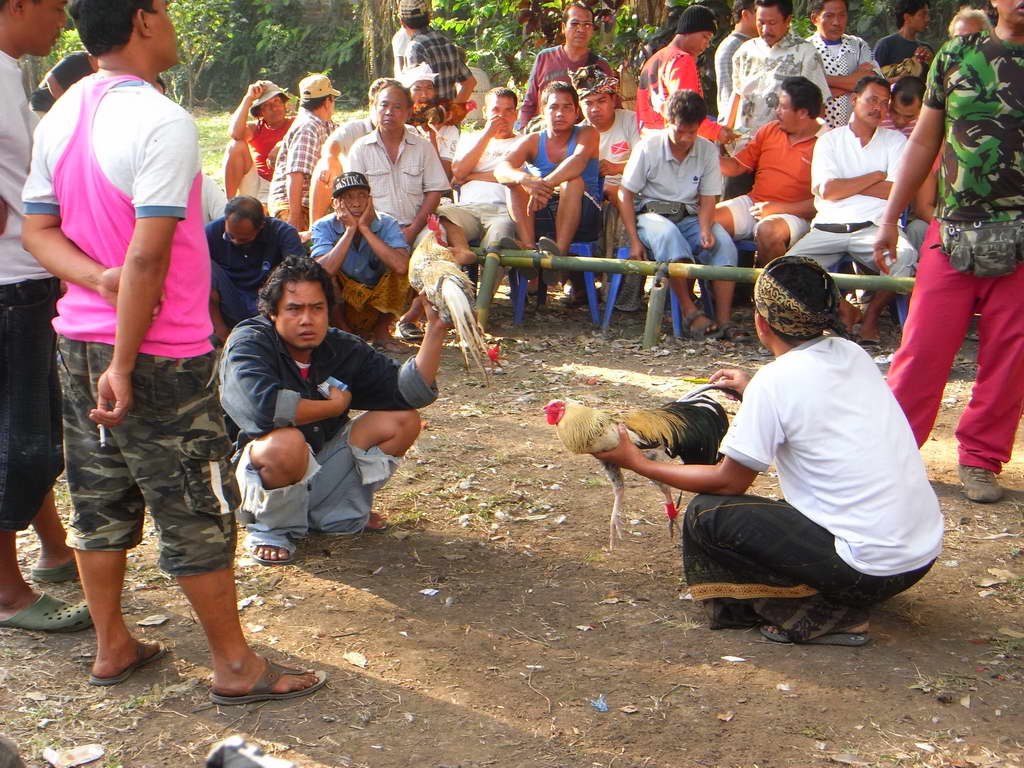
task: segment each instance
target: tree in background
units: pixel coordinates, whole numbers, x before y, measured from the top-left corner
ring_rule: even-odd
[[[168,86],[186,109],[193,109],[196,103],[197,86],[202,76],[224,52],[228,43],[241,25],[243,19],[234,9],[231,0],[188,0],[188,2],[175,2],[168,4],[168,13],[174,23],[177,33],[179,52],[179,65],[169,72]]]

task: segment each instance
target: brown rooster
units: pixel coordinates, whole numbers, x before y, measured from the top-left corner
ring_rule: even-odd
[[[553,400],[544,407],[548,423],[555,426],[560,440],[567,449],[576,454],[594,454],[611,450],[619,444],[619,423],[623,424],[631,441],[650,459],[666,461],[678,457],[686,464],[713,464],[717,462],[719,446],[728,428],[728,419],[723,407],[705,392],[709,389],[721,388],[705,384],[680,399],[655,408],[630,411],[617,420],[612,415],[573,401]],[[613,486],[614,498],[611,515],[609,549],[613,548],[616,537],[622,538],[622,513],[624,497],[624,487],[621,467],[608,462],[600,461]],[[664,495],[670,536],[674,536],[678,511],[672,497],[672,488],[661,483],[655,483]],[[722,390],[737,397],[731,390]]]
[[[471,360],[482,373],[486,383],[490,383],[490,357],[483,333],[474,314],[475,293],[472,283],[463,271],[447,245],[441,225],[436,216],[430,216],[427,225],[432,233],[424,237],[411,256],[409,270],[409,281],[414,290],[424,293],[426,299],[436,310],[443,321],[454,327],[468,368]]]

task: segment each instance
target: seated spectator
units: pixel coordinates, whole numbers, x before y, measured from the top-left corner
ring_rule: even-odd
[[[419,237],[429,232],[425,227],[428,216],[435,212],[443,192],[451,188],[439,158],[430,141],[408,130],[406,125],[412,113],[412,98],[408,90],[397,81],[388,80],[377,93],[373,109],[374,131],[354,142],[348,156],[349,170],[363,173],[369,180],[375,211],[393,216],[399,223],[408,246],[415,248]],[[417,298],[398,324],[397,335],[407,341],[419,341],[424,333],[416,326],[423,314],[422,302]]]
[[[930,21],[929,0],[897,0],[893,11],[899,32],[882,38],[875,46],[874,57],[883,74],[891,83],[904,76],[911,75],[921,78],[925,77],[934,54],[932,47],[916,38],[925,32]]]
[[[280,143],[295,119],[287,115],[288,94],[271,81],[257,81],[249,86],[244,97],[231,117],[230,130],[231,141],[226,150],[224,160],[225,191],[229,198],[244,195],[258,198],[266,207]]]
[[[874,270],[873,245],[879,228],[876,223],[884,210],[898,163],[907,140],[897,131],[879,127],[889,101],[889,85],[882,77],[872,75],[864,77],[854,88],[853,117],[849,125],[833,129],[820,137],[815,147],[811,173],[816,212],[811,231],[786,254],[810,257],[826,269],[834,268],[843,255],[849,255],[869,270]],[[890,291],[880,290],[875,293],[863,315],[859,341],[866,346],[877,345],[880,338],[878,323],[881,311],[896,295]],[[896,254],[891,255],[890,274],[895,277],[912,276],[918,254],[901,233]],[[845,300],[840,310],[848,327],[852,327],[858,313]]]
[[[694,600],[702,603],[712,629],[760,627],[761,636],[772,642],[858,646],[867,643],[871,607],[911,587],[929,571],[942,548],[943,517],[906,419],[871,358],[850,341],[824,333],[838,330],[838,291],[832,279],[811,261],[789,257],[775,261],[758,279],[754,289],[755,325],[759,339],[775,359],[752,376],[739,368],[717,370],[709,380],[742,393],[743,402],[720,448],[725,457],[714,467],[650,461],[624,435],[617,449],[597,457],[685,491],[697,493],[686,510],[682,530],[684,577]],[[784,499],[771,499],[748,495],[752,481],[775,465]]]
[[[324,142],[319,159],[313,173],[313,180],[310,192],[310,214],[313,221],[320,219],[332,209],[332,188],[334,180],[344,171],[347,155],[356,140],[372,132],[375,126],[373,119],[373,105],[377,93],[383,85],[389,82],[389,78],[377,78],[368,88],[368,105],[369,113],[366,118],[349,120],[337,127]],[[407,38],[400,29],[401,34]]]
[[[950,21],[948,31],[950,38],[955,37],[986,32],[992,30],[992,25],[985,11],[967,6],[962,6]]]
[[[445,101],[463,103],[470,101],[477,82],[467,66],[463,52],[443,34],[430,25],[430,0],[399,0],[399,17],[402,28],[411,40],[406,50],[405,69],[424,63],[438,75],[435,85],[439,98]]]
[[[452,163],[460,133],[458,127],[446,121],[444,111],[438,108],[437,94],[434,83],[437,76],[426,64],[422,63],[405,70],[398,81],[409,90],[412,98],[412,113],[409,124],[419,135],[429,140],[439,156],[446,175],[450,180],[452,175]]]
[[[508,212],[506,188],[495,180],[494,169],[509,153],[519,139],[513,128],[516,119],[517,97],[514,91],[508,88],[495,88],[487,93],[484,103],[487,120],[484,130],[460,136],[452,166],[455,182],[460,185],[457,204],[440,206],[438,215],[459,227],[468,241],[475,241],[485,248],[499,244],[502,239],[516,236],[517,229]]]
[[[314,223],[312,230],[312,255],[336,283],[342,305],[336,308],[336,327],[370,339],[375,346],[391,351],[402,351],[403,347],[392,339],[391,328],[408,303],[409,285],[408,281],[409,247],[395,218],[375,212],[366,175],[356,172],[345,172],[337,178],[333,187],[333,212]]]
[[[46,113],[67,89],[83,78],[94,73],[98,69],[97,60],[85,51],[77,51],[64,57],[51,69],[45,75],[39,85],[29,96],[29,103],[32,110],[40,117]]]
[[[870,46],[859,37],[845,34],[848,18],[848,0],[811,0],[810,17],[817,30],[809,39],[821,57],[831,93],[825,104],[824,119],[830,128],[848,124],[852,110],[851,99],[852,89],[861,78],[868,74],[882,74],[875,62]]]
[[[618,189],[622,174],[631,152],[641,138],[635,111],[616,109],[619,81],[617,77],[609,76],[597,67],[592,65],[573,72],[571,76],[573,84],[583,105],[583,110],[586,118],[584,124],[592,126],[599,132],[599,173],[604,179],[604,197],[615,204],[618,200]]]
[[[212,265],[212,287],[210,299],[210,311],[214,334],[222,343],[238,322],[256,315],[258,311],[258,290],[271,271],[286,257],[292,255],[304,255],[305,250],[294,227],[283,221],[266,217],[261,202],[254,197],[236,196],[223,209],[224,215],[206,225],[205,230]]]
[[[717,25],[714,12],[703,5],[691,5],[685,9],[678,19],[675,37],[663,48],[653,54],[645,63],[641,72],[636,97],[638,125],[643,132],[664,129],[665,123],[662,114],[662,106],[677,90],[693,90],[703,97],[703,90],[697,66],[697,58],[707,49],[717,30]],[[723,125],[705,118],[698,135],[716,141],[729,141],[733,135]]]
[[[532,120],[542,111],[541,94],[549,83],[558,81],[570,83],[570,73],[586,66],[597,66],[609,76],[614,76],[615,72],[605,60],[590,50],[590,43],[594,33],[594,14],[583,2],[575,1],[567,4],[562,13],[562,32],[564,41],[562,45],[544,49],[537,54],[529,77],[517,125],[520,130],[527,131]]]
[[[325,75],[309,75],[299,83],[300,111],[282,140],[274,170],[268,202],[270,215],[287,221],[301,233],[309,228],[309,194],[313,170],[320,155],[323,143],[335,126],[331,118],[334,108],[335,99],[340,93],[332,87],[331,81]]]
[[[754,171],[754,185],[751,193],[725,201],[716,205],[715,220],[736,240],[756,239],[757,247],[757,264],[763,265],[782,255],[808,231],[815,213],[811,182],[811,161],[817,138],[828,130],[819,118],[822,106],[821,93],[815,85],[804,77],[793,77],[783,81],[776,121],[763,126],[751,141],[735,156],[723,156],[720,161],[722,173],[727,177]]]
[[[417,355],[400,366],[356,337],[328,325],[333,298],[331,280],[320,265],[306,257],[288,258],[269,277],[260,294],[260,316],[240,323],[228,338],[220,364],[221,405],[239,428],[236,478],[243,499],[237,516],[247,528],[246,549],[259,564],[274,565],[293,563],[296,544],[309,530],[345,534],[384,530],[387,524],[371,510],[374,494],[385,484],[421,430],[417,410],[436,400],[435,378],[448,328],[428,305],[428,330]],[[367,411],[350,420],[349,409]]]
[[[831,95],[821,58],[812,43],[797,36],[791,27],[793,13],[792,0],[755,0],[755,22],[759,36],[741,44],[733,59],[733,99],[737,116],[734,129],[748,138],[753,136],[761,126],[775,119],[775,111],[778,106],[781,82],[788,77],[804,76],[820,88],[823,100]]]
[[[561,255],[568,255],[572,242],[595,242],[601,234],[601,196],[598,165],[599,135],[593,127],[575,124],[579,117],[579,97],[571,84],[553,80],[543,90],[541,97],[544,130],[524,136],[493,172],[498,181],[511,187],[509,209],[527,247],[534,246],[537,237],[554,238],[554,250]],[[573,303],[580,304],[585,301],[581,291],[570,290],[568,295]],[[570,273],[571,284],[578,285],[579,273]]]
[[[630,258],[644,260],[647,248],[655,261],[663,263],[686,261],[719,266],[737,266],[737,250],[729,234],[714,221],[715,203],[723,185],[716,144],[696,135],[708,112],[703,98],[693,90],[675,92],[664,105],[664,113],[667,129],[644,138],[633,152],[624,172],[620,189],[622,218],[630,240]],[[718,335],[730,338],[741,336],[730,324],[734,282],[713,281],[716,320],[709,319],[696,305],[683,278],[671,278],[669,282],[681,305],[690,336],[698,340],[708,335]]]
[[[882,127],[900,131],[909,139],[922,108],[925,86],[923,79],[912,76],[906,76],[901,78],[892,85],[890,107],[883,122]]]

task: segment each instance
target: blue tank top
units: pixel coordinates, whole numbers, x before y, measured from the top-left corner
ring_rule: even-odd
[[[597,158],[590,158],[581,175],[584,182],[587,194],[599,205],[601,200],[601,180],[599,174],[599,164]],[[533,173],[540,176],[547,176],[559,165],[551,162],[548,157],[546,148],[547,130],[540,131],[538,149],[535,161],[527,164],[527,168]],[[574,126],[566,151],[566,157],[570,156],[576,148],[577,138],[580,126]]]

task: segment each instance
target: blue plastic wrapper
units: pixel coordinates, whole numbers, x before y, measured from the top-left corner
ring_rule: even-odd
[[[602,692],[596,699],[592,699],[590,702],[591,707],[596,711],[601,712],[608,712],[608,705],[604,695]]]

